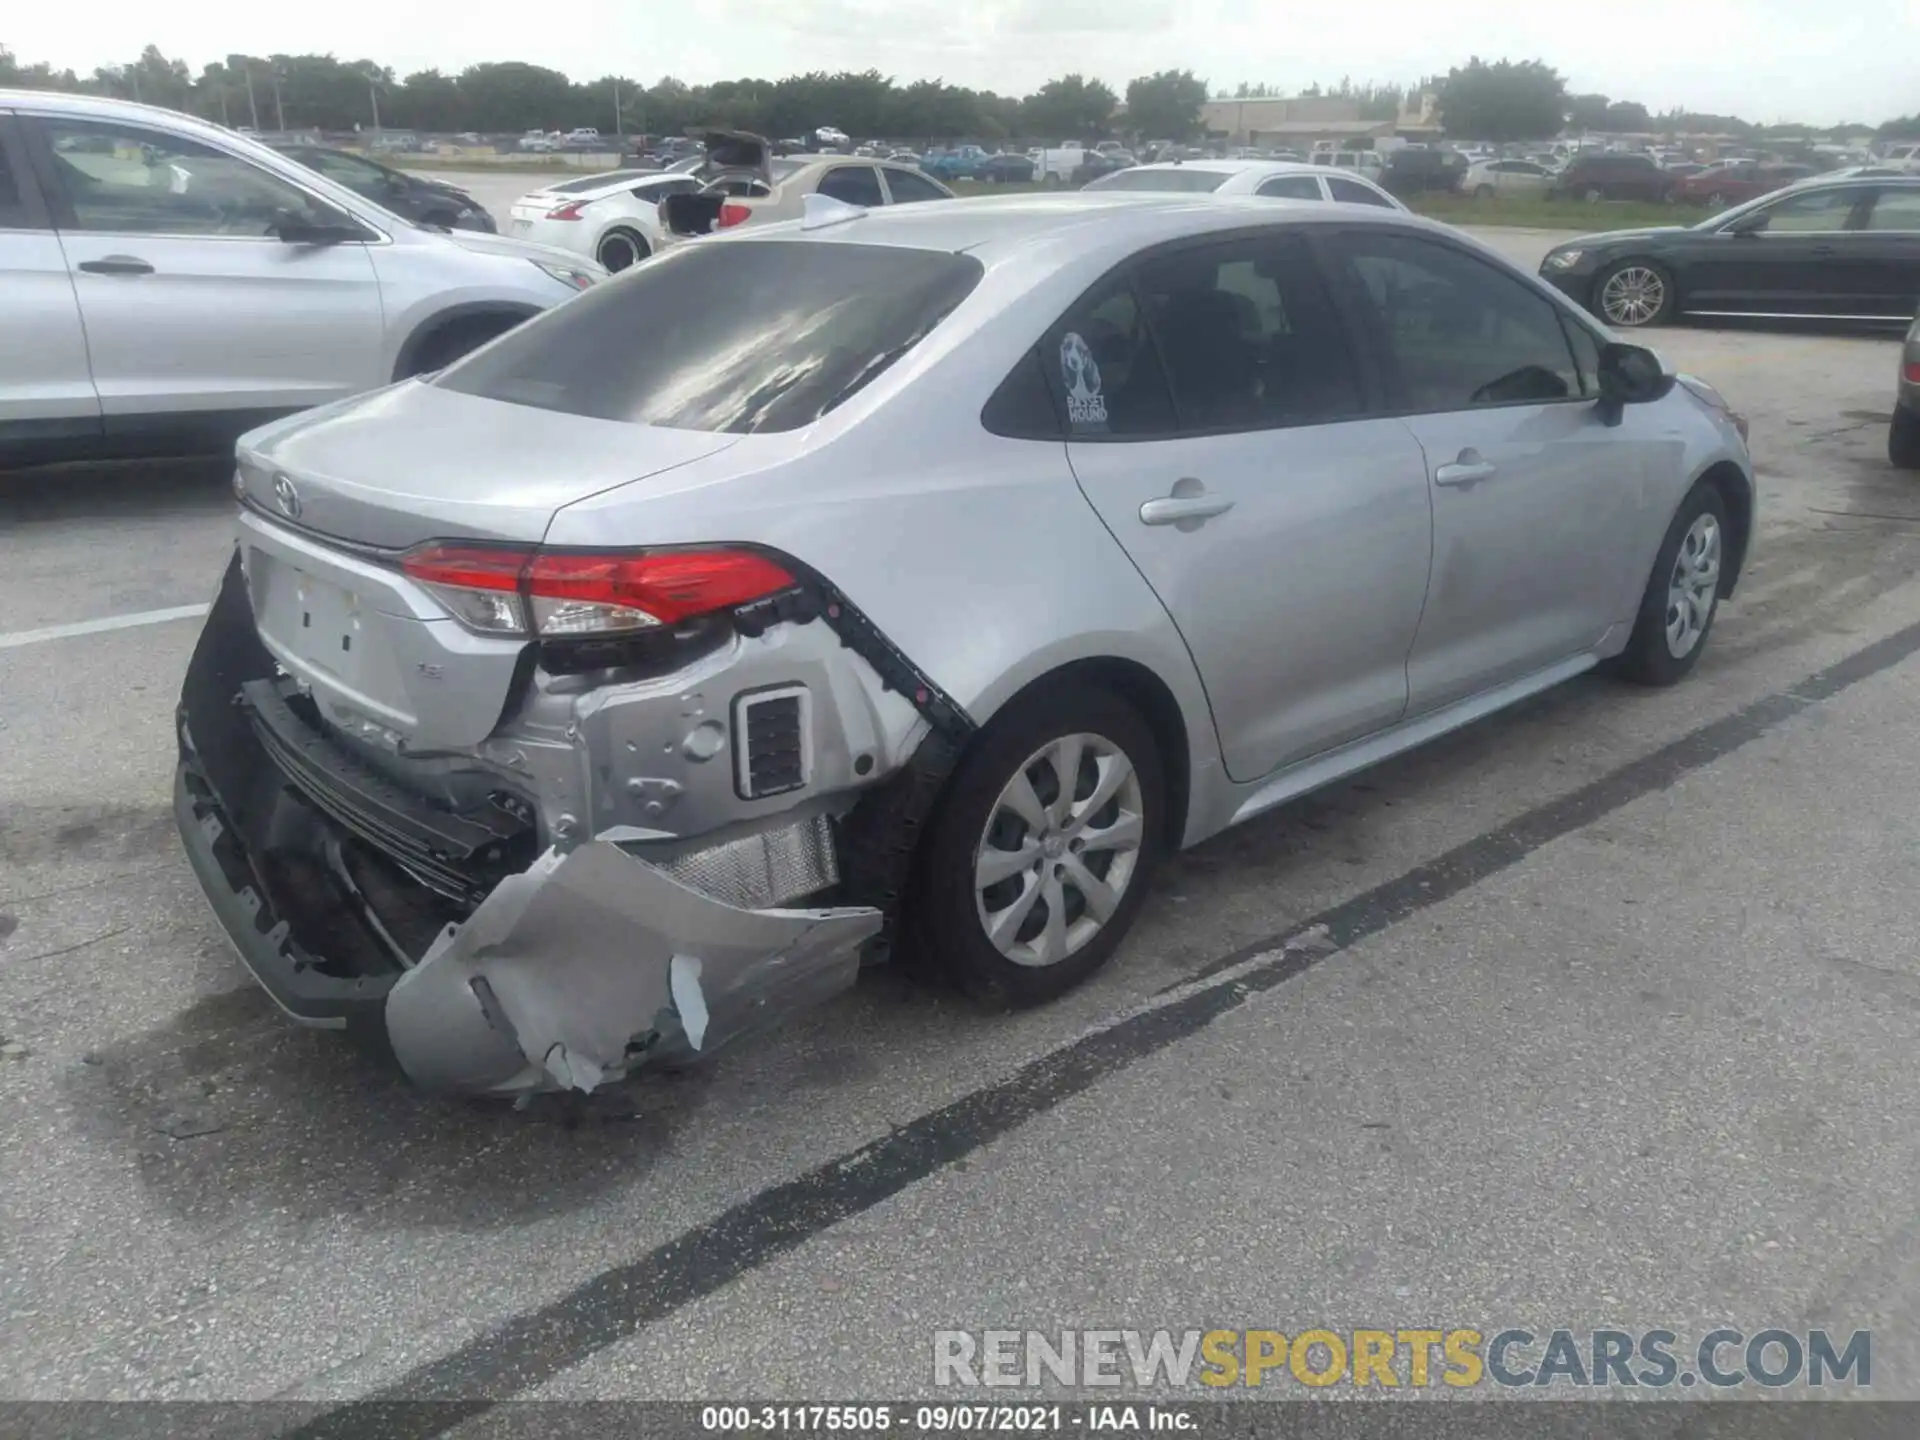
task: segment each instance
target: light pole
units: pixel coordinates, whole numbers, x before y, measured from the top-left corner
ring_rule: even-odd
[[[244,70],[249,106],[250,117],[252,128],[257,132],[259,125],[257,104],[252,76],[253,58],[244,56]]]
[[[620,89],[617,79],[612,85],[612,93],[614,113],[614,133],[617,138],[623,134],[621,126]]]
[[[272,66],[270,73],[273,85],[277,129],[283,136],[286,130],[281,90],[281,84],[285,77],[282,68],[276,64]]]
[[[366,73],[369,84],[369,93],[372,112],[373,126],[376,136],[381,133],[381,125],[378,108],[377,89],[380,79],[377,69],[370,66]]]

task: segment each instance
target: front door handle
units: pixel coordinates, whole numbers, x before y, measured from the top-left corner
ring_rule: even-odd
[[[130,255],[110,255],[99,259],[80,262],[77,269],[89,273],[111,275],[145,275],[154,273],[154,265],[144,260]]]
[[[1497,468],[1493,463],[1479,460],[1464,461],[1442,465],[1434,471],[1434,484],[1447,487],[1467,487],[1494,475]]]
[[[1142,523],[1152,526],[1161,526],[1188,521],[1201,521],[1224,513],[1233,507],[1233,500],[1218,496],[1201,494],[1189,496],[1172,496],[1153,499],[1142,504],[1139,513]]]
[[[1822,258],[1829,258],[1837,253],[1836,246],[1823,244],[1814,246],[1809,252],[1813,257]]]

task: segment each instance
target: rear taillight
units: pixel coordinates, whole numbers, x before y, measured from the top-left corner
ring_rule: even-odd
[[[1906,363],[1904,370],[1904,375],[1907,382],[1913,384],[1920,385],[1920,361]]]
[[[794,586],[794,577],[778,563],[753,551],[724,548],[597,553],[536,551],[435,543],[417,548],[402,558],[402,569],[431,592],[467,627],[485,634],[604,638],[651,629],[746,604]]]
[[[545,218],[549,220],[574,221],[582,218],[581,210],[586,202],[574,201],[562,205],[548,212]]]
[[[729,201],[722,204],[718,218],[718,228],[727,228],[745,221],[750,217],[752,210],[750,206],[737,202]]]

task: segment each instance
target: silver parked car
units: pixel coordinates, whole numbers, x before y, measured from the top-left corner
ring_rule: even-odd
[[[1388,209],[1165,195],[1064,194],[863,210],[819,201],[808,218],[672,248],[438,373],[256,431],[239,446],[237,551],[190,666],[179,711],[178,826],[198,877],[245,962],[294,1017],[381,1035],[417,1083],[466,1093],[593,1086],[655,1059],[686,1060],[839,990],[899,946],[991,1001],[1027,1005],[1059,995],[1106,963],[1144,903],[1160,856],[1608,661],[1641,682],[1672,683],[1694,664],[1746,558],[1756,502],[1743,425],[1709,387],[1612,338],[1563,296],[1452,230]]]
[[[447,233],[415,224],[290,158],[226,129],[166,110],[89,97],[0,89],[0,453],[0,462],[223,447],[261,421],[437,368],[605,275],[596,263],[562,251],[473,232]]]
[[[1098,192],[1147,192],[1260,196],[1269,198],[1328,201],[1376,206],[1405,212],[1408,208],[1373,179],[1352,170],[1333,171],[1329,165],[1277,161],[1234,159],[1206,159],[1198,161],[1176,161],[1132,166],[1089,181],[1083,189]]]

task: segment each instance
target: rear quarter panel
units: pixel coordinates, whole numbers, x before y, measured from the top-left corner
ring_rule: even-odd
[[[1064,442],[1006,439],[987,432],[979,416],[995,387],[1052,320],[1105,266],[1083,270],[1068,257],[1054,257],[1053,283],[1028,294],[1030,276],[990,272],[971,301],[916,351],[825,420],[793,434],[747,436],[721,456],[578,502],[556,513],[548,544],[745,542],[772,547],[802,560],[834,583],[958,704],[983,725],[1029,684],[1072,662],[1108,658],[1137,662],[1163,681],[1183,715],[1194,793],[1219,763],[1214,727],[1192,659],[1165,609],[1085,501],[1068,466]]]

